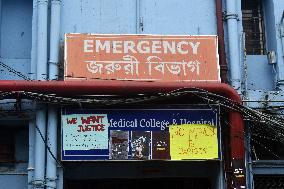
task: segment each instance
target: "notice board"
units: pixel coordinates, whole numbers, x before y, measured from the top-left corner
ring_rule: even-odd
[[[97,110],[62,110],[62,160],[68,161],[121,160],[216,160],[220,159],[220,139],[219,114],[219,110],[218,106],[208,108],[200,107],[181,109],[177,108],[173,109],[119,109]]]
[[[71,33],[65,35],[65,61],[64,70],[65,80],[76,80],[80,79],[89,80],[95,79],[118,80],[158,81],[215,81],[220,82],[219,72],[217,36],[200,36],[178,35],[174,36],[162,35],[117,35],[95,34],[75,34]]]

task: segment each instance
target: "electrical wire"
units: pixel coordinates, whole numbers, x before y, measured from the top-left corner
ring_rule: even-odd
[[[164,100],[172,98],[180,97],[188,95],[193,95],[201,99],[208,104],[216,104],[228,110],[232,111],[236,111],[242,114],[245,120],[252,123],[253,128],[261,129],[258,133],[260,136],[263,131],[269,131],[275,134],[273,140],[278,140],[279,142],[284,143],[283,139],[281,140],[279,139],[284,137],[284,120],[282,117],[273,115],[250,108],[230,99],[220,95],[206,91],[206,90],[198,88],[181,88],[165,93],[160,93],[148,95],[147,94],[134,96],[134,97],[117,96],[113,97],[106,97],[105,95],[99,96],[79,96],[73,97],[63,96],[59,96],[55,94],[48,94],[38,93],[27,91],[0,92],[0,99],[3,99],[17,95],[21,95],[21,98],[31,99],[36,101],[40,103],[52,104],[56,104],[61,106],[70,105],[102,105],[107,106],[111,105],[128,104],[134,104],[146,102],[151,102],[157,100]],[[49,152],[50,150],[47,144],[46,145]],[[229,125],[228,121],[225,125]]]
[[[18,71],[4,63],[0,61],[0,66],[1,66],[6,69],[8,70],[8,72],[12,73],[17,76],[23,79],[28,81],[32,80],[32,79],[26,76],[22,73]]]
[[[63,168],[64,168],[62,164],[55,156],[52,152],[48,144],[46,139],[44,137],[42,133],[38,127],[39,126],[35,125],[37,131],[40,135],[41,138],[44,143],[46,148],[52,157],[56,162],[57,164]]]

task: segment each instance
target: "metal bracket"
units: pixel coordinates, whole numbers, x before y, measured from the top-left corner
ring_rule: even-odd
[[[28,166],[27,171],[33,171],[34,169],[34,167],[29,167]]]
[[[16,93],[17,95],[16,100],[16,104],[15,102],[14,106],[17,111],[21,111],[22,108],[21,107],[22,102],[21,99],[22,101],[20,94],[21,93]]]
[[[143,32],[144,28],[144,26],[143,17],[140,17],[139,20],[139,26],[141,31]]]
[[[280,23],[283,24],[284,18],[284,10],[281,17]]]
[[[225,10],[223,13],[222,11],[222,16],[224,21],[227,20],[232,19],[236,19],[238,22],[240,20],[238,14],[227,14],[227,13]]]
[[[31,184],[37,188],[44,188],[45,186],[45,181],[43,180],[34,180]]]
[[[48,61],[48,64],[53,64],[57,66],[58,66],[59,63],[58,62]]]
[[[46,178],[46,181],[49,182],[54,182],[58,179],[56,178]]]
[[[282,53],[283,55],[282,56],[284,57],[284,22],[283,24],[284,18],[284,11],[283,11],[279,26],[279,30],[281,42],[282,48]]]
[[[279,86],[283,86],[284,84],[284,80],[277,80],[276,85],[277,88],[279,88]]]

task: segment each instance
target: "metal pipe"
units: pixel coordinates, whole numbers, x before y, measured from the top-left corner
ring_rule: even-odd
[[[59,55],[59,51],[60,31],[60,18],[61,0],[52,0],[51,3],[51,11],[50,38],[50,48],[49,67],[49,80],[58,80],[58,69]]]
[[[220,69],[221,81],[224,83],[228,83],[227,72],[228,68],[227,66],[225,49],[224,34],[223,22],[222,7],[222,0],[215,0],[216,5],[216,9],[217,27],[218,42],[219,56],[219,61]]]
[[[58,173],[58,177],[56,185],[57,185],[57,189],[63,189],[63,175],[64,171],[63,173],[63,167],[58,167],[57,171]]]
[[[31,120],[29,123],[29,159],[27,171],[28,171],[28,189],[32,189],[34,188],[33,183],[34,179],[34,175],[35,155],[35,131],[36,133],[35,126],[35,120]]]
[[[31,67],[29,75],[32,80],[36,79],[37,63],[37,10],[37,0],[33,0],[33,9],[32,26],[32,40],[31,57]]]
[[[3,16],[2,12],[3,8],[2,10],[2,0],[0,0],[0,24],[2,27],[2,16],[3,18],[2,14]],[[1,43],[2,45],[1,39],[2,41],[2,34],[0,31],[0,49],[2,49],[1,46],[2,48]],[[2,54],[0,54],[1,58],[2,56]]]
[[[35,132],[36,134],[35,126],[35,121],[34,119],[29,121],[29,160],[27,171],[28,169],[28,189],[34,189],[34,176],[35,156]],[[32,79],[36,79],[37,57],[37,9],[37,0],[33,0],[33,7],[32,26],[32,44],[31,55],[31,59],[30,78]]]
[[[239,61],[240,59],[239,50],[238,29],[238,13],[236,7],[236,0],[226,0],[226,14],[225,18],[227,19],[228,31],[229,54],[230,66],[230,76],[231,86],[241,94],[241,74],[240,69],[241,69]]]
[[[43,188],[45,184],[45,162],[46,146],[44,140],[45,140],[46,132],[46,112],[45,107],[42,107],[42,109],[37,110],[36,115],[36,121],[35,125],[36,129],[35,144],[35,161],[34,180],[34,184],[35,188]]]
[[[284,89],[284,68],[283,63],[279,63],[282,61],[277,61],[280,62],[276,64],[277,68],[277,88],[278,88],[283,91]],[[280,56],[278,57],[281,57],[283,61],[284,53],[284,11],[283,11],[279,26],[280,38],[281,38],[282,52],[282,57]]]
[[[0,87],[1,91],[25,91],[45,93],[52,94],[50,93],[55,93],[63,95],[84,95],[93,94],[116,95],[137,94],[150,93],[165,92],[173,90],[180,88],[189,87],[198,87],[212,92],[223,93],[228,95],[232,93],[235,95],[228,96],[232,99],[238,102],[242,102],[239,96],[234,94],[236,91],[232,88],[225,84],[216,82],[151,82],[127,81],[110,81],[106,80],[88,81],[83,80],[79,81],[32,81],[10,80],[0,80]]]
[[[57,163],[54,157],[57,158],[57,127],[58,123],[57,119],[57,110],[55,106],[49,104],[48,109],[48,114],[47,135],[47,139],[48,145],[52,154],[51,155],[48,151],[47,154],[46,179],[46,183],[47,189],[52,189],[57,188],[56,184],[57,174]],[[59,52],[60,30],[60,16],[61,0],[51,0],[51,17],[50,44],[50,48],[49,71],[49,80],[58,80],[58,72]]]
[[[37,71],[36,76],[37,80],[46,80],[47,74],[47,30],[48,10],[48,0],[38,0],[37,3],[38,12],[37,33]]]
[[[47,72],[47,33],[48,11],[48,0],[38,0],[37,3],[37,57],[36,80],[46,80]],[[35,140],[35,163],[34,180],[34,184],[35,188],[43,188],[45,185],[45,161],[46,147],[44,142],[46,134],[46,111],[44,106],[38,106],[39,110],[37,110],[36,115],[36,121],[35,125],[36,129]]]
[[[141,12],[141,0],[136,0],[136,33],[139,34],[143,31],[141,31],[142,27],[141,29],[141,24],[144,24],[142,23]]]
[[[48,111],[47,138],[47,142],[51,152],[52,152],[52,156],[48,151],[47,153],[47,157],[46,176],[46,183],[47,189],[52,189],[56,188],[57,170],[57,163],[54,157],[57,158],[57,112],[56,107],[52,106],[54,105],[49,105],[48,107]]]

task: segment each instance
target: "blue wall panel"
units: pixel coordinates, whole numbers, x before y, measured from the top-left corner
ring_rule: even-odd
[[[17,58],[30,58],[31,54],[31,29],[32,23],[31,25],[32,11],[32,0],[2,0],[1,31],[1,57],[4,58],[14,59]]]
[[[275,22],[274,20],[275,28],[276,31],[275,32],[277,41],[277,49],[274,50],[276,50],[277,60],[277,64],[279,64],[278,68],[279,67],[280,68],[279,73],[280,76],[283,80],[284,76],[284,65],[283,67],[284,61],[283,57],[284,55],[283,51],[284,47],[283,45],[281,42],[281,37],[279,32],[279,28],[281,19],[284,9],[284,2],[280,0],[272,0],[274,4],[274,12]]]
[[[168,0],[159,1],[157,0],[140,0],[140,4],[133,0],[86,0],[82,1],[68,0],[63,0],[62,16],[61,39],[62,41],[64,38],[64,33],[114,33],[121,34],[136,33],[136,25],[141,20],[143,23],[143,30],[139,33],[152,34],[180,34],[203,35],[211,35],[216,34],[215,2],[211,0],[202,0],[204,1],[194,0],[189,1],[185,0],[174,1]]]
[[[269,90],[273,90],[274,86],[273,72],[274,74],[273,66],[268,64],[267,57],[266,55],[248,55],[247,58],[247,67],[248,77],[247,84],[248,89],[255,90],[263,90],[267,91]]]
[[[28,185],[27,179],[27,175],[0,175],[0,188],[3,189],[26,189]]]
[[[32,25],[31,21],[32,19],[32,0],[1,0],[1,14],[0,53],[0,61],[9,66],[15,70],[22,73],[27,76],[30,71],[31,43],[32,37],[31,33]],[[7,71],[7,69],[0,67],[0,80],[16,79],[22,79],[15,74]]]
[[[215,1],[209,0],[189,0],[179,0],[175,1],[169,0],[142,0],[140,9],[144,27],[143,33],[152,34],[179,34],[202,35],[216,35],[217,32],[216,25]]]
[[[32,76],[29,74],[30,70],[30,65],[31,59],[10,59],[0,58],[0,61],[4,63],[19,72],[20,72],[26,76]],[[8,72],[7,69],[4,68],[0,66],[0,80],[22,80],[22,78],[18,76],[11,72]]]
[[[132,0],[73,0],[62,0],[62,6],[61,25],[62,23],[61,32],[61,40],[64,40],[64,33],[107,33],[111,34],[132,33],[136,33],[136,1]]]

